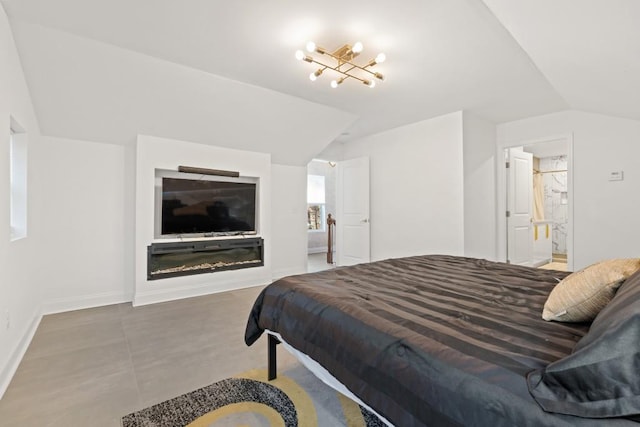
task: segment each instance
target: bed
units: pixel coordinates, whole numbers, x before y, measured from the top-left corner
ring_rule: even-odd
[[[623,283],[614,298],[592,323],[546,322],[540,316],[550,290],[569,273],[518,266],[477,259],[442,255],[431,255],[394,259],[283,278],[266,287],[257,298],[246,325],[245,342],[251,346],[266,330],[318,364],[361,401],[391,424],[398,426],[454,426],[458,425],[525,426],[637,426],[640,410],[640,320],[640,272]],[[274,341],[271,337],[270,355],[275,358]]]

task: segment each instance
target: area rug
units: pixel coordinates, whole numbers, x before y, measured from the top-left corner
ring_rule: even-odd
[[[386,426],[373,414],[324,384],[302,366],[297,366],[279,374],[277,380],[267,381],[267,370],[254,370],[215,383],[128,415],[122,418],[122,427],[220,427],[224,426],[261,427],[265,426],[302,427],[382,427]]]

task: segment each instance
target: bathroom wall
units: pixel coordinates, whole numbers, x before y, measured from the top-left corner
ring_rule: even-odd
[[[545,219],[553,221],[552,232],[552,250],[553,254],[567,254],[567,237],[568,215],[567,180],[567,172],[557,172],[543,174],[544,190],[544,199]],[[566,171],[568,165],[567,156],[555,156],[540,159],[540,172],[561,170]]]

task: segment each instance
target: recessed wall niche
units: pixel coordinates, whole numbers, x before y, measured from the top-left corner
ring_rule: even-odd
[[[270,215],[271,191],[271,163],[269,154],[230,149],[215,146],[142,135],[138,135],[136,146],[136,168],[135,257],[136,285],[133,299],[134,305],[140,305],[266,284],[271,281],[271,219]],[[262,264],[255,263],[255,267],[238,269],[228,268],[217,268],[214,274],[173,275],[165,276],[162,280],[150,279],[148,267],[149,247],[162,247],[158,244],[182,242],[186,243],[212,241],[209,237],[185,238],[157,238],[155,234],[156,192],[155,170],[171,170],[177,173],[179,165],[186,165],[232,171],[240,171],[241,176],[252,177],[259,181],[257,189],[256,235],[246,236],[219,236],[212,240],[236,240],[240,241],[257,238],[262,240]]]

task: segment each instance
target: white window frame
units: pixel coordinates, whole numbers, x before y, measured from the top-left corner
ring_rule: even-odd
[[[11,117],[10,119],[9,140],[9,152],[10,166],[9,170],[10,180],[10,241],[16,241],[27,237],[27,134],[22,127]]]
[[[317,205],[320,209],[319,208],[320,224],[320,228],[316,229],[308,228],[308,232],[312,233],[319,232],[325,232],[326,230],[326,221],[325,204],[315,203],[308,203],[307,207],[307,211],[312,207]],[[308,225],[310,225],[309,223],[308,221]]]
[[[326,232],[326,208],[325,203],[326,197],[325,176],[309,174],[307,182],[307,222],[310,227],[309,218],[309,208],[315,206],[319,206],[320,224],[320,228],[316,229],[308,228],[308,232],[311,233]]]

